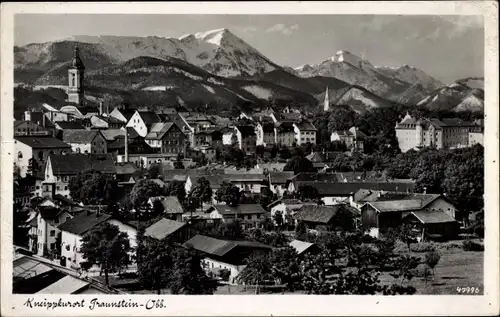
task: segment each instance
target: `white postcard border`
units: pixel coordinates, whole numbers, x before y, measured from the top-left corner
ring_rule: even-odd
[[[499,107],[498,90],[498,2],[484,1],[372,2],[273,2],[257,3],[253,2],[141,3],[1,3],[1,122],[1,209],[2,213],[1,248],[1,316],[64,316],[69,315],[108,316],[163,315],[176,316],[197,315],[201,316],[212,315],[228,316],[233,315],[251,316],[264,315],[462,315],[498,314],[499,310],[499,227],[499,223],[498,114]],[[88,304],[93,297],[103,301],[131,300],[145,306],[148,300],[157,299],[155,295],[93,296],[63,295],[59,296],[25,295],[12,295],[12,244],[8,243],[12,238],[11,228],[12,218],[12,190],[13,140],[12,136],[13,98],[13,35],[14,17],[15,13],[88,13],[221,14],[364,14],[483,15],[485,20],[485,176],[485,201],[486,219],[484,296],[478,296],[360,296],[258,295],[161,296],[167,308],[148,310],[144,307],[119,309],[59,308],[54,310],[42,309],[30,309],[23,305],[29,298],[70,301],[85,299]]]

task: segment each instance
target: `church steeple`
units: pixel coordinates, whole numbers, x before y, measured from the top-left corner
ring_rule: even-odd
[[[77,107],[78,106],[82,105],[84,97],[84,73],[85,67],[80,57],[80,50],[77,44],[74,49],[74,54],[70,65],[68,69],[68,88],[67,92],[68,96],[68,102],[76,103]]]
[[[329,91],[329,87],[327,86],[325,94],[324,105],[324,110],[325,112],[329,111],[330,103]]]

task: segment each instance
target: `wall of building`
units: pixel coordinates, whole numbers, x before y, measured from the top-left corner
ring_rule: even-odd
[[[136,111],[127,124],[126,127],[133,127],[136,131],[141,137],[145,137],[147,135],[148,131],[148,130],[144,122],[137,111]]]
[[[468,135],[468,144],[469,146],[473,146],[476,144],[480,144],[484,146],[484,133],[480,132],[469,132]]]
[[[61,240],[61,256],[66,257],[66,267],[70,267],[74,266],[79,268],[81,263],[85,261],[82,257],[82,255],[79,251],[82,243],[81,240],[82,237],[66,231],[62,231]]]
[[[112,219],[107,221],[109,223],[118,227],[121,232],[123,232],[127,233],[130,242],[130,246],[134,249],[137,245],[137,241],[136,239],[137,233],[137,229],[116,219]]]
[[[32,148],[25,144],[16,140],[14,141],[15,145],[15,154],[14,161],[16,165],[19,169],[21,177],[25,177],[28,170],[29,162],[29,160],[33,157],[33,153]],[[44,166],[40,166],[41,169]]]
[[[202,260],[202,261],[206,268],[207,272],[210,272],[210,270],[215,268],[222,269],[226,269],[230,270],[230,272],[229,283],[233,284],[237,284],[236,278],[242,270],[246,267],[245,265],[241,265],[239,266],[219,261],[207,257]]]

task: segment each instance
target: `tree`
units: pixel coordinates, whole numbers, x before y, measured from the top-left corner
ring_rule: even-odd
[[[165,195],[168,196],[176,196],[180,202],[183,202],[186,197],[186,194],[184,182],[178,180],[174,180],[168,184],[165,188]]]
[[[426,253],[425,258],[425,264],[433,271],[433,275],[435,275],[435,268],[439,262],[440,258],[441,258],[439,252],[435,250],[436,251],[431,251]]]
[[[237,279],[247,285],[256,285],[256,293],[260,292],[259,291],[259,287],[264,281],[268,281],[273,279],[272,263],[270,263],[269,257],[262,253],[254,253],[244,261],[245,267],[238,276]]]
[[[314,187],[310,185],[300,185],[297,191],[297,192],[296,196],[302,201],[311,200],[315,200],[319,198],[320,198],[320,196],[318,190]]]
[[[416,244],[417,240],[412,230],[412,226],[408,224],[404,224],[400,226],[398,234],[398,238],[404,243],[407,244],[408,250],[409,251],[411,251],[410,247],[412,242]]]
[[[120,194],[117,181],[110,175],[105,174],[93,171],[84,171],[79,173],[70,179],[68,186],[69,191],[72,198],[85,204],[92,205],[99,205],[105,202],[108,204],[113,204],[118,201]]]
[[[81,253],[83,258],[91,265],[97,264],[105,274],[106,285],[109,286],[109,272],[116,269],[120,269],[126,266],[131,262],[128,253],[131,249],[127,233],[121,232],[118,227],[109,223],[105,223],[91,229],[91,231],[82,237]]]
[[[140,257],[137,262],[137,270],[140,283],[147,289],[152,289],[157,291],[158,295],[161,294],[161,290],[168,287],[171,282],[172,268],[174,264],[174,251],[170,244],[164,241],[148,238],[140,244],[141,252],[144,256]]]
[[[151,164],[151,165],[148,170],[148,177],[151,179],[156,179],[160,175],[161,169],[161,165],[160,165],[156,163],[155,164]]]
[[[279,155],[281,159],[286,160],[287,160],[292,157],[291,151],[286,147],[284,147],[279,150]]]
[[[15,245],[24,246],[28,246],[28,235],[30,228],[29,224],[26,222],[29,218],[29,210],[22,207],[20,203],[14,203],[13,208],[13,241]]]
[[[275,223],[277,227],[281,228],[283,225],[284,220],[283,217],[282,211],[278,210],[279,211],[276,211],[273,217],[274,223]]]
[[[171,276],[170,288],[173,294],[199,295],[208,294],[213,294],[217,287],[217,282],[206,274],[201,265],[201,259],[197,251],[191,248],[185,249],[180,248],[175,252],[174,263]]]
[[[459,205],[465,210],[470,211],[479,211],[483,206],[484,184],[484,148],[479,144],[469,149],[465,149],[456,153],[447,163],[443,174],[444,178],[442,182],[442,190],[448,197]]]
[[[184,165],[182,161],[183,156],[182,155],[180,152],[177,156],[176,161],[174,163],[174,168],[177,169],[184,169]]]
[[[301,240],[302,240],[307,233],[307,228],[306,224],[302,221],[299,221],[295,229],[295,233],[296,239]]]
[[[267,210],[268,210],[268,205],[274,201],[278,199],[277,195],[272,192],[268,187],[264,187],[262,190],[259,198],[259,202],[262,207]]]
[[[303,172],[314,172],[313,163],[306,158],[304,157],[294,156],[287,162],[283,170],[286,171],[293,171],[295,175],[296,174]]]
[[[215,195],[215,199],[219,202],[224,202],[228,205],[231,206],[235,206],[239,203],[241,195],[239,188],[228,182],[224,181],[221,185],[221,187],[216,191]]]
[[[149,205],[148,200],[152,197],[156,197],[161,195],[162,190],[158,184],[151,180],[147,179],[144,179],[137,182],[132,189],[129,195],[132,206],[131,207],[135,209],[139,213],[141,208],[147,208]]]
[[[332,223],[334,223],[336,228],[338,228],[344,231],[351,231],[355,228],[354,215],[349,206],[345,205],[339,205],[335,214],[333,218],[332,219]]]
[[[208,203],[211,202],[213,194],[210,183],[205,177],[200,177],[196,182],[196,183],[191,190],[189,194],[190,197],[196,197],[196,198],[199,203],[200,207],[201,207],[204,202]]]

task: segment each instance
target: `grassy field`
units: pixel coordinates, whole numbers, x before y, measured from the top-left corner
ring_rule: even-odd
[[[452,249],[443,249],[439,249],[441,258],[435,269],[436,276],[429,278],[427,283],[423,277],[414,277],[409,284],[413,286],[417,289],[417,294],[424,295],[433,295],[437,294],[450,295],[458,295],[457,288],[470,287],[479,288],[480,292],[474,295],[483,295],[483,272],[484,268],[483,264],[484,256],[484,252],[467,252],[460,248]],[[380,278],[383,283],[393,283],[395,279],[387,273],[382,273]],[[411,255],[424,258],[426,253],[419,253],[411,252]]]

